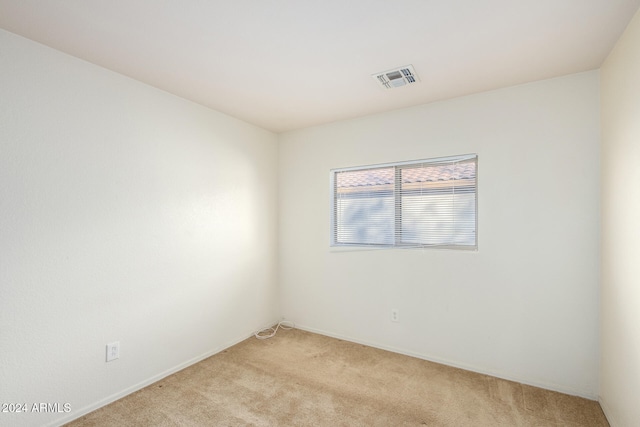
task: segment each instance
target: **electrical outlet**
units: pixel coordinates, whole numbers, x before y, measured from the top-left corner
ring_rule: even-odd
[[[398,322],[400,321],[399,314],[399,310],[397,309],[392,309],[391,312],[391,321],[394,322]]]
[[[117,342],[113,342],[106,345],[106,362],[109,362],[118,359],[120,354],[120,344],[118,340]]]

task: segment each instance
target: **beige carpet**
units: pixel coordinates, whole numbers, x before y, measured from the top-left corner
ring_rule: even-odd
[[[73,422],[69,426],[376,426],[609,426],[597,402],[503,380],[303,331],[281,329],[274,338],[262,341],[252,338]]]

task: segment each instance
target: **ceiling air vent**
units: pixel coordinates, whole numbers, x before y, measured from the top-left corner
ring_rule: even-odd
[[[405,66],[379,73],[373,74],[372,76],[380,86],[386,89],[390,89],[415,83],[419,80],[412,65]]]

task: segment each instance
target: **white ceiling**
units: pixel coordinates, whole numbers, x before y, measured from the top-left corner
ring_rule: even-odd
[[[587,70],[598,69],[640,5],[638,0],[349,0],[0,0],[0,27],[272,131],[279,132]],[[422,82],[388,91],[380,88],[370,74],[412,63]]]

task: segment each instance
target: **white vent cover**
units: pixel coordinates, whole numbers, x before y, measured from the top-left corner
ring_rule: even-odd
[[[372,76],[380,86],[386,89],[390,89],[415,83],[419,80],[412,65],[408,65],[402,67],[374,74]]]

